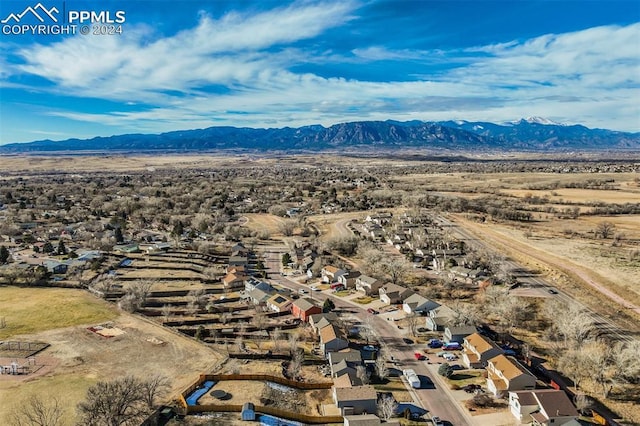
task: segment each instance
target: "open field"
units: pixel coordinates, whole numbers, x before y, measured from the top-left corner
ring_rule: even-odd
[[[269,214],[244,214],[243,216],[247,218],[247,222],[245,226],[253,231],[261,231],[266,230],[269,234],[274,235],[281,235],[281,232],[279,228],[285,219],[278,216],[273,215]]]
[[[41,302],[21,305],[20,313],[25,319],[32,318],[33,324],[18,330],[30,329],[34,332],[30,334],[11,333],[11,340],[47,342],[52,346],[36,356],[37,364],[48,364],[50,368],[43,369],[43,375],[2,376],[0,383],[0,424],[7,424],[12,408],[31,395],[38,395],[44,398],[57,394],[66,410],[63,425],[74,425],[75,405],[83,399],[87,389],[100,380],[107,380],[129,374],[146,377],[152,374],[160,374],[168,377],[172,387],[166,399],[170,399],[196,379],[200,373],[210,371],[221,358],[219,354],[193,340],[165,329],[138,317],[119,312],[105,302],[97,300],[81,291],[64,289],[39,289],[1,288],[0,293],[3,297],[2,312],[8,306],[6,294],[12,294],[13,301],[28,297]],[[112,326],[125,332],[110,339],[91,332],[86,327],[103,324],[108,320]],[[57,305],[63,298],[57,291],[64,292],[76,303],[75,309]],[[55,309],[51,309],[46,306],[47,301],[54,303]],[[49,323],[41,319],[50,316],[53,322]],[[76,310],[84,311],[84,315],[78,316]]]
[[[85,324],[98,323],[112,320],[120,315],[113,306],[102,300],[98,299],[86,292],[81,290],[48,288],[34,288],[0,287],[0,317],[4,317],[6,321],[6,328],[0,328],[0,339],[8,339],[18,335],[36,333],[48,330]]]

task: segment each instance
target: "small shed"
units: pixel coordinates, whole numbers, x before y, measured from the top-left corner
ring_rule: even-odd
[[[241,413],[241,417],[242,421],[255,421],[256,416],[255,413],[255,407],[253,403],[249,402],[243,404]]]

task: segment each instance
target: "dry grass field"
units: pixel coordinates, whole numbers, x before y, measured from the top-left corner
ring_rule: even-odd
[[[38,395],[45,398],[56,394],[67,409],[64,418],[64,425],[73,425],[75,421],[75,405],[83,399],[87,389],[98,381],[130,374],[143,377],[153,374],[165,375],[170,379],[172,388],[167,401],[190,384],[203,372],[211,371],[221,358],[219,354],[188,338],[165,329],[139,317],[120,312],[111,306],[80,291],[63,289],[41,289],[1,288],[0,293],[1,301],[0,312],[6,313],[10,309],[15,312],[14,316],[7,315],[7,326],[11,325],[11,318],[19,318],[28,325],[7,332],[8,328],[0,331],[5,333],[3,337],[21,341],[37,341],[49,343],[50,347],[36,356],[36,363],[49,365],[42,374],[11,376],[2,376],[0,383],[0,424],[8,424],[12,409],[31,395]],[[125,333],[108,339],[86,329],[87,327],[107,323]],[[30,300],[28,304],[17,303],[21,300]],[[75,305],[65,304],[70,298]],[[13,305],[20,305],[19,310]]]
[[[12,339],[16,336],[83,324],[99,323],[111,320],[119,316],[118,312],[114,310],[113,306],[81,290],[54,288],[34,288],[0,287],[0,317],[4,317],[6,322],[6,328],[0,328],[0,339]]]

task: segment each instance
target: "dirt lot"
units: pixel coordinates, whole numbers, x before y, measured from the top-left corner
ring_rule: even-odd
[[[111,325],[125,333],[108,339],[86,329],[100,323],[95,322],[21,335],[12,335],[11,340],[37,341],[50,343],[50,347],[36,356],[36,364],[44,366],[33,375],[0,376],[0,424],[7,424],[12,408],[34,393],[43,397],[58,395],[66,409],[64,425],[73,425],[76,404],[84,398],[87,388],[99,381],[131,374],[144,377],[153,374],[165,375],[171,380],[172,388],[168,401],[196,379],[200,373],[209,371],[222,359],[219,354],[190,339],[157,326],[149,321],[124,313],[120,313],[111,307]],[[32,315],[37,316],[41,309],[34,309]]]

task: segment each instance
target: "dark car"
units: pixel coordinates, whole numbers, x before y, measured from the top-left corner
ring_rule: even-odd
[[[368,307],[367,312],[374,315],[378,315],[376,314],[380,313],[372,308],[369,308]]]
[[[428,346],[431,348],[439,348],[443,346],[443,342],[438,339],[432,339],[428,342]]]
[[[408,338],[403,338],[403,342],[406,344],[413,344],[414,342],[414,341]]]

